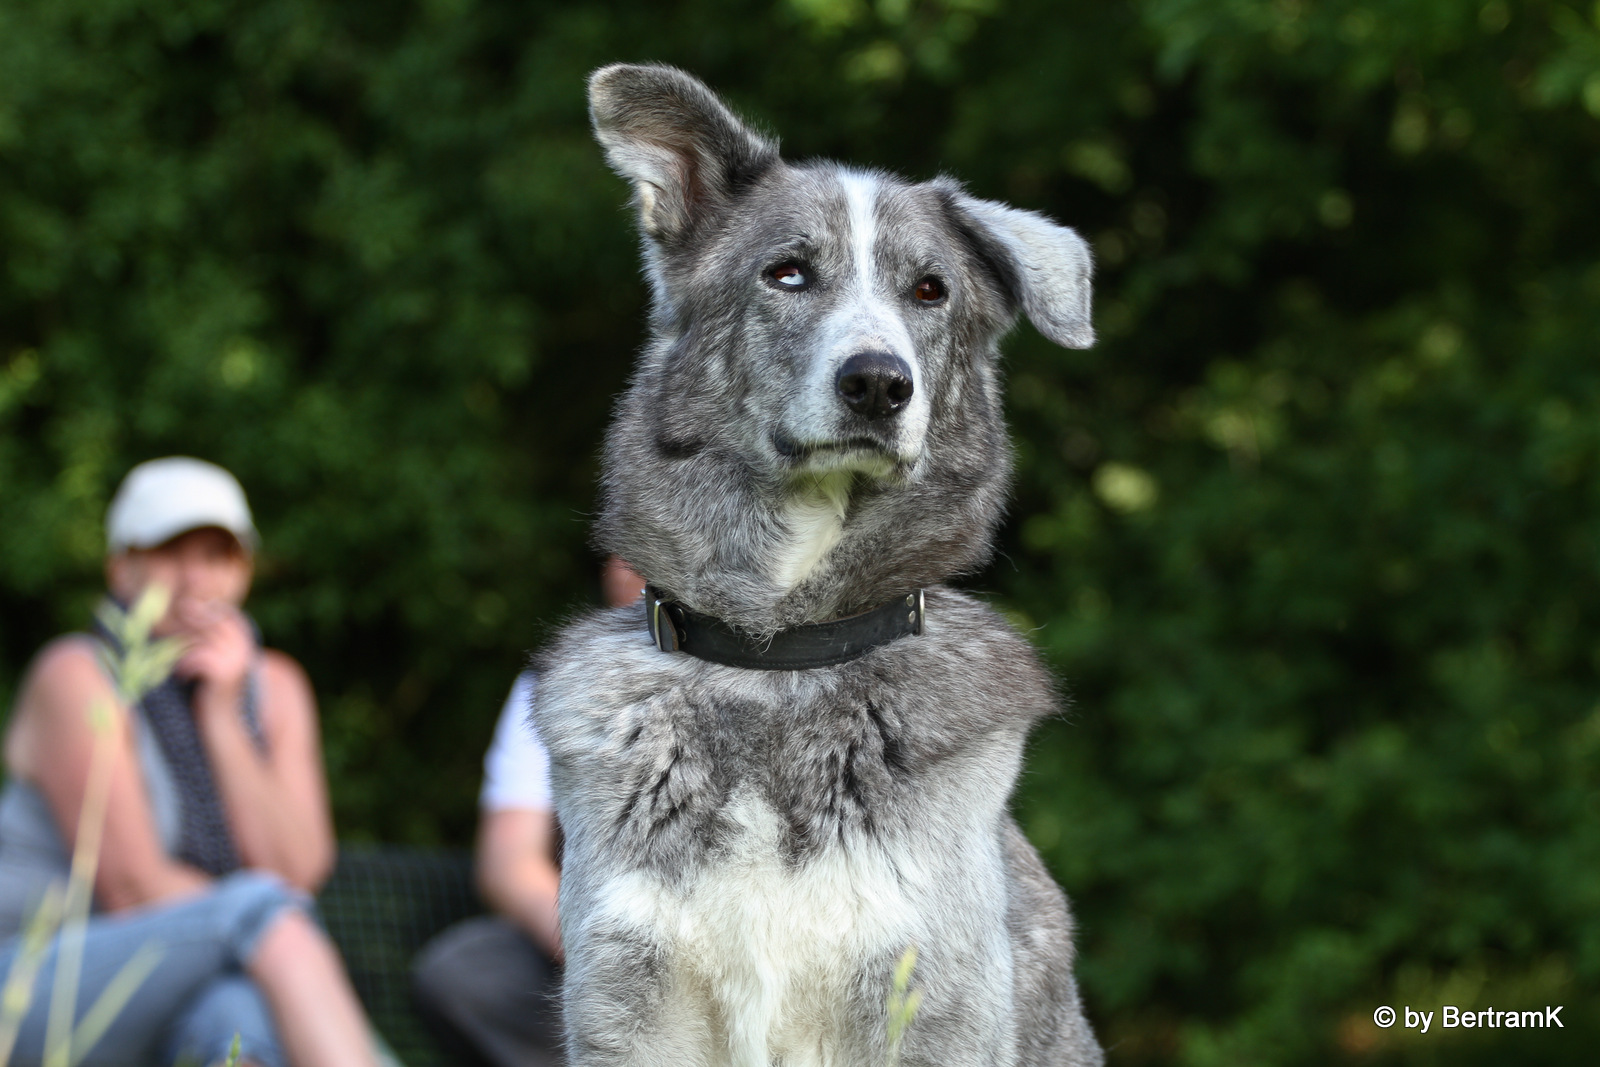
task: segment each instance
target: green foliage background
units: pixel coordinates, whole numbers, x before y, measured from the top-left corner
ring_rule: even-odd
[[[939,172],[1081,228],[1098,251],[1098,348],[1062,353],[1023,327],[1008,345],[1020,485],[998,564],[975,580],[1030,630],[1071,694],[1072,711],[1037,738],[1018,810],[1079,909],[1082,979],[1114,1064],[1577,1063],[1600,1032],[1600,103],[1600,7],[1557,0],[814,0],[592,4],[498,0],[0,0],[0,702],[50,634],[81,626],[98,585],[103,507],[133,462],[179,451],[223,462],[247,485],[266,540],[253,607],[269,639],[306,663],[319,689],[337,814],[346,838],[465,843],[491,720],[521,657],[595,587],[585,540],[599,434],[641,334],[642,290],[623,186],[605,171],[586,131],[582,78],[611,59],[665,59],[700,73],[799,156],[823,154],[926,176]],[[1380,1031],[1374,1006],[1565,1007],[1565,1031]]]

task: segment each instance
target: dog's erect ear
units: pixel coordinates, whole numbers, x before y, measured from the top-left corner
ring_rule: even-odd
[[[1086,348],[1093,344],[1094,334],[1091,318],[1091,282],[1092,260],[1088,246],[1076,232],[1035,213],[976,198],[952,188],[949,203],[958,225],[965,233],[1039,332],[1063,347]]]
[[[642,229],[651,238],[668,241],[688,233],[699,220],[727,202],[739,185],[754,180],[778,159],[777,145],[746,127],[702,81],[668,66],[616,64],[596,70],[588,84],[591,117],[596,137],[615,171],[634,184]]]

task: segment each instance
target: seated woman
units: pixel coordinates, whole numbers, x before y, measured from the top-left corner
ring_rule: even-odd
[[[183,638],[188,646],[170,676],[131,709],[119,706],[99,656],[109,632],[61,636],[38,654],[21,687],[4,737],[7,784],[0,796],[0,972],[9,972],[24,926],[47,886],[67,878],[95,740],[88,711],[97,701],[117,709],[103,842],[94,885],[95,913],[87,925],[77,1005],[80,1016],[141,946],[153,943],[163,955],[82,1063],[115,1065],[223,1062],[236,1032],[241,1040],[241,1063],[265,1067],[359,1067],[375,1063],[366,1021],[334,948],[308,914],[309,895],[328,876],[336,854],[312,691],[302,670],[288,655],[261,648],[241,607],[251,582],[256,534],[243,492],[228,471],[198,460],[176,457],[143,463],[125,478],[108,512],[107,578],[111,596],[128,606],[153,582],[167,587],[172,600],[154,633]],[[48,949],[10,1063],[41,1063],[57,949]]]

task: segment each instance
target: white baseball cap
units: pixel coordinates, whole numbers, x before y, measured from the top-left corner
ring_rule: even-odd
[[[226,470],[214,464],[189,457],[175,456],[148,461],[133,468],[121,483],[109,507],[106,520],[108,554],[114,555],[130,549],[152,548],[190,530],[216,526],[233,534],[247,550],[255,550],[259,540],[241,484]]]

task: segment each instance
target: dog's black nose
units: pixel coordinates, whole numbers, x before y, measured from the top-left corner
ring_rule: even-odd
[[[851,410],[870,419],[880,419],[896,415],[910,400],[914,391],[910,368],[901,358],[885,352],[863,352],[850,357],[841,367],[836,383],[837,392]]]

